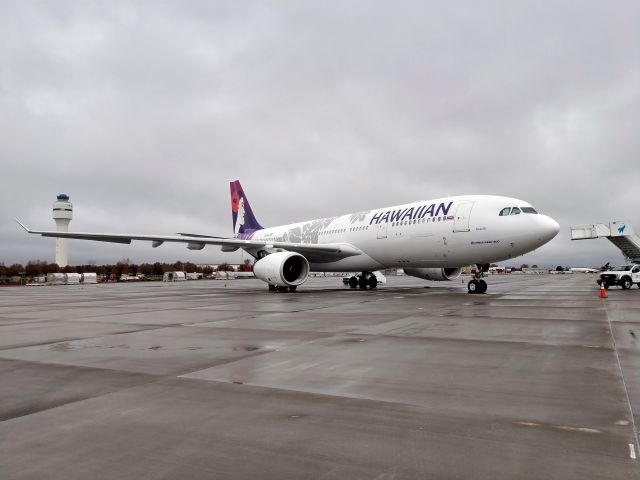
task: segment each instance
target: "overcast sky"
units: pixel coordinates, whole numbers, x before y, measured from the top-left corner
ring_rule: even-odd
[[[623,260],[618,250],[605,240],[569,241],[569,225],[623,219],[640,229],[640,1],[395,2],[207,1],[88,2],[58,1],[0,1],[0,140],[2,199],[0,203],[0,263],[54,260],[54,240],[26,235],[12,220],[18,216],[33,228],[54,229],[50,206],[58,193],[68,193],[75,207],[71,230],[169,234],[182,231],[231,236],[229,180],[240,179],[261,224],[268,226],[454,194],[501,194],[524,199],[562,224],[561,232],[550,244],[512,263],[595,265]],[[183,246],[118,245],[70,241],[70,263],[114,262],[128,256],[133,262],[189,260],[200,263],[239,260],[239,255],[222,254],[216,246],[192,253]]]

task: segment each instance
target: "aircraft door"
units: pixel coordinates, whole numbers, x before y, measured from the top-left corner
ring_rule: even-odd
[[[460,202],[457,206],[454,221],[453,232],[470,232],[470,214],[474,204],[474,202],[465,200]]]
[[[387,232],[388,224],[387,222],[383,222],[377,225],[377,239],[386,239],[387,237]]]

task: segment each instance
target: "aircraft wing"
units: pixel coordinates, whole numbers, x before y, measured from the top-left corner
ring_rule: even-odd
[[[104,233],[69,232],[47,231],[33,231],[20,222],[16,220],[24,230],[31,234],[36,234],[46,237],[66,238],[126,244],[130,244],[133,240],[150,241],[154,249],[166,242],[181,243],[186,243],[188,248],[194,250],[199,250],[208,245],[217,245],[222,247],[224,251],[233,251],[239,248],[252,249],[259,249],[263,247],[281,249],[302,254],[311,262],[320,262],[333,261],[352,256],[361,255],[362,251],[350,244],[344,243],[313,244],[254,240],[246,240],[231,238],[200,236],[193,234],[182,234],[177,236]]]

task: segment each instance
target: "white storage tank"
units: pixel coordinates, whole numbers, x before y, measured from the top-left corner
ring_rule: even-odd
[[[186,273],[182,271],[177,271],[175,272],[165,272],[163,276],[163,281],[167,282],[184,281],[186,280]]]
[[[89,273],[84,273],[82,274],[82,278],[81,280],[83,284],[97,284],[97,274],[95,273],[91,273],[87,272]]]
[[[66,279],[66,284],[69,285],[79,284],[81,279],[81,274],[75,273],[67,273],[66,275],[65,273]]]
[[[236,275],[236,272],[232,271],[218,271],[213,273],[215,273],[215,278],[220,280],[235,279]]]
[[[63,273],[51,273],[47,274],[47,284],[52,285],[64,285],[66,282],[66,275]]]
[[[242,278],[255,278],[255,277],[254,273],[250,271],[251,272],[236,272],[235,274],[235,278],[239,279]]]

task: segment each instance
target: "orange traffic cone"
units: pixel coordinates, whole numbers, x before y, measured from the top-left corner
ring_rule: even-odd
[[[600,298],[607,298],[604,282],[601,282],[600,287]]]

